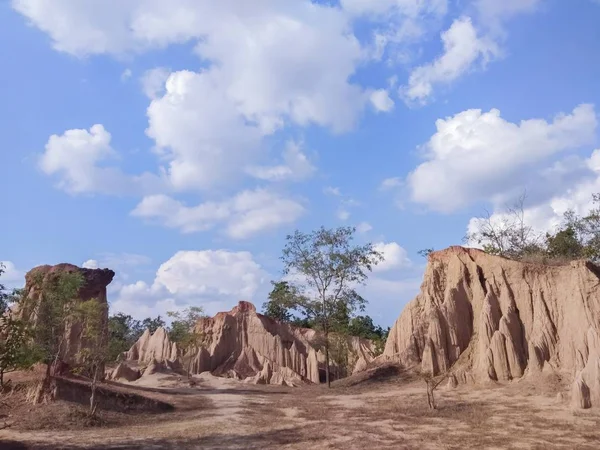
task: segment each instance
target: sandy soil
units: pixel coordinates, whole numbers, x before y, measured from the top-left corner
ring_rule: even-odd
[[[320,386],[289,388],[270,386],[255,386],[204,374],[194,377],[198,385],[190,387],[173,377],[160,375],[126,387],[131,390],[169,400],[176,408],[174,412],[145,417],[135,423],[111,424],[105,427],[72,430],[58,429],[50,431],[22,431],[16,426],[0,431],[0,449],[52,448],[155,449],[263,449],[267,448],[298,449],[593,449],[600,448],[600,410],[572,411],[566,403],[557,399],[557,387],[519,382],[504,386],[470,387],[436,391],[437,410],[431,411],[427,408],[424,384],[418,381],[405,383],[389,381],[356,386],[327,388]]]

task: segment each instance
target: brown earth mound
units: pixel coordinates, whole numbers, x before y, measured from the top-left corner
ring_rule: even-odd
[[[176,362],[183,368],[191,367],[191,372],[197,374],[208,371],[214,375],[234,378],[257,384],[273,384],[293,386],[305,383],[320,383],[325,366],[324,357],[319,344],[319,333],[310,329],[296,328],[259,314],[251,303],[241,302],[230,311],[218,313],[215,317],[199,319],[194,331],[202,336],[202,344],[199,350],[184,355],[169,338],[164,328],[158,328],[153,335],[148,330],[131,349],[124,354],[124,361],[142,366],[157,362],[170,367]],[[372,344],[367,340],[351,337],[346,340],[349,358],[348,368],[333,364],[331,370],[338,379],[350,373],[358,362],[374,360]]]
[[[36,267],[25,275],[26,283],[23,293],[26,297],[25,307],[16,313],[21,317],[27,317],[34,326],[39,322],[44,320],[43,315],[38,315],[40,301],[52,301],[43,293],[47,286],[62,274],[69,273],[78,273],[82,276],[83,282],[77,294],[77,300],[82,302],[92,299],[107,305],[107,297],[106,288],[111,282],[115,274],[111,269],[87,269],[68,264],[59,264],[54,266],[46,265]],[[81,337],[81,323],[74,321],[65,324],[65,339],[61,348],[61,360],[68,365],[76,364],[81,350],[85,345]],[[105,323],[108,324],[108,308],[105,308]]]
[[[421,363],[421,370],[435,374],[451,371],[457,382],[506,381],[552,373],[572,380],[572,405],[586,408],[600,403],[600,270],[590,262],[576,261],[564,266],[548,266],[518,262],[487,254],[479,250],[452,247],[430,255],[420,294],[404,310],[391,331],[382,358],[395,360],[406,366]]]

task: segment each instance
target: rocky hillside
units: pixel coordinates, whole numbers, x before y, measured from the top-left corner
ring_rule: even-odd
[[[81,302],[93,299],[105,304],[107,303],[107,287],[111,282],[115,274],[111,269],[87,269],[68,264],[59,264],[54,266],[47,265],[39,266],[29,271],[25,276],[26,284],[23,292],[26,297],[25,308],[17,312],[19,316],[28,318],[34,326],[40,321],[44,321],[44,317],[39,317],[37,313],[41,300],[52,301],[43,294],[47,285],[62,274],[75,272],[80,274],[82,278],[82,284],[78,291],[76,300]],[[76,321],[71,321],[65,324],[65,340],[61,348],[61,360],[69,365],[75,364],[80,350],[85,344],[81,339],[81,324]],[[105,309],[107,315],[108,308]],[[108,317],[106,316],[106,325]]]
[[[404,310],[392,329],[384,351],[384,358],[398,360],[406,366],[421,364],[421,370],[438,374],[450,370],[458,382],[505,381],[537,376],[541,373],[558,373],[572,379],[572,400],[574,405],[585,408],[600,405],[600,269],[587,261],[578,261],[562,266],[550,266],[524,263],[489,255],[479,250],[453,247],[431,254],[420,293]]]
[[[258,313],[253,305],[247,302],[241,302],[230,311],[219,313],[211,318],[200,319],[194,331],[202,336],[202,345],[200,349],[185,355],[170,340],[164,328],[157,329],[153,335],[148,330],[124,356],[125,362],[134,366],[154,366],[158,363],[172,367],[189,367],[191,358],[191,372],[197,374],[208,371],[215,375],[234,378],[254,383],[296,385],[304,383],[319,383],[323,377],[324,363],[324,356],[319,347],[319,334],[313,330],[297,328],[276,321]],[[374,358],[371,342],[362,339],[350,337],[346,341],[349,371],[362,366]],[[341,376],[346,375],[346,371],[335,365],[331,370]]]

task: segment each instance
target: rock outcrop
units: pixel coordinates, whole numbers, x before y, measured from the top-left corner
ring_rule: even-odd
[[[325,366],[323,353],[319,348],[319,334],[315,330],[296,328],[259,314],[251,303],[241,302],[230,311],[219,313],[213,317],[200,319],[193,330],[202,336],[202,344],[198,350],[185,354],[171,341],[163,328],[158,328],[153,335],[148,330],[129,351],[124,354],[124,360],[143,365],[151,364],[157,362],[169,366],[176,362],[182,367],[191,369],[192,373],[197,374],[208,371],[217,376],[224,376],[259,384],[274,384],[294,386],[304,383],[319,383],[322,379]],[[348,371],[352,370],[357,361],[370,362],[373,358],[373,350],[370,341],[352,337],[347,339],[347,345],[349,358]],[[346,370],[333,363],[330,369],[335,376],[340,377],[346,375]]]
[[[575,261],[567,265],[552,266],[519,262],[488,254],[476,249],[452,247],[430,255],[420,293],[404,310],[391,331],[382,358],[399,360],[405,366],[420,365],[422,370],[436,374],[452,369],[452,382],[504,381],[536,376],[543,372],[553,372],[568,376],[572,381],[572,404],[583,408],[600,405],[600,268],[587,261]]]
[[[50,284],[54,282],[62,275],[68,273],[78,273],[82,279],[82,283],[78,290],[75,300],[81,302],[93,299],[107,306],[107,287],[111,282],[115,274],[111,269],[87,269],[68,264],[59,264],[54,266],[46,265],[37,267],[29,271],[25,276],[26,284],[24,289],[25,301],[21,310],[15,312],[18,316],[27,318],[34,327],[46,319],[43,314],[43,308],[40,308],[42,301],[52,301],[52,296],[44,295]],[[65,324],[65,339],[61,348],[61,361],[69,366],[77,363],[81,349],[85,347],[85,343],[81,338],[82,328],[81,322],[71,320]],[[104,322],[108,327],[108,308],[104,308]]]
[[[108,378],[117,381],[122,381],[122,380],[131,382],[136,380],[140,378],[141,374],[139,370],[129,367],[126,363],[120,362],[117,366],[110,374]]]

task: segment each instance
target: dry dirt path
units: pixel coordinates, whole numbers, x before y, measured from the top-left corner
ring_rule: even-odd
[[[427,409],[424,387],[419,384],[378,383],[364,387],[327,389],[322,387],[284,388],[272,386],[254,386],[201,374],[194,388],[172,385],[168,395],[160,389],[173,381],[159,380],[139,389],[159,389],[156,395],[167,396],[176,407],[176,412],[161,415],[145,423],[128,426],[60,432],[6,432],[5,438],[47,448],[171,449],[374,449],[575,449],[590,450],[600,448],[600,412],[593,410],[572,412],[567,404],[557,401],[555,391],[537,386],[515,384],[503,387],[467,388],[436,392],[439,409],[433,412]]]

